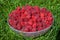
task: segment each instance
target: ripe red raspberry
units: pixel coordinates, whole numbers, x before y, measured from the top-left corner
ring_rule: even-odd
[[[40,8],[37,6],[32,7],[35,9],[37,13],[40,13]]]
[[[9,23],[12,27],[16,28],[16,25],[17,21],[10,19],[9,18]]]
[[[42,27],[38,27],[37,30],[39,31],[43,29]]]
[[[27,5],[25,6],[26,10],[29,10],[33,7],[31,6]]]
[[[21,30],[22,28],[21,24],[18,23],[16,27],[17,30]]]
[[[34,22],[30,19],[28,22],[29,25],[32,25],[33,23]]]
[[[26,9],[25,9],[24,5],[21,10],[21,13],[24,13]]]
[[[26,32],[33,32],[42,30],[48,27],[52,24],[53,20],[53,18],[51,12],[46,9],[47,8],[42,8],[42,9],[37,6],[33,6],[28,5],[24,6],[21,8],[18,6],[15,11],[14,9],[9,15],[9,24],[16,29],[19,30]]]
[[[40,11],[46,14],[47,10],[46,8],[42,8]]]
[[[44,13],[40,13],[40,17],[43,18],[44,18]]]
[[[36,28],[34,28],[30,31],[33,32],[37,31],[36,30]]]
[[[34,28],[36,28],[37,24],[35,23],[31,26]]]
[[[16,10],[20,10],[20,6],[19,5],[16,9]]]

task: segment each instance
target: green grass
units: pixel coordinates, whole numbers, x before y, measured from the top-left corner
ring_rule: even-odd
[[[59,19],[60,15],[60,0],[0,0],[0,40],[56,40],[56,36],[58,31],[59,28],[60,30],[60,17]],[[35,6],[36,5],[40,7],[45,7],[51,11],[54,17],[54,22],[51,29],[45,34],[36,38],[29,38],[25,37],[25,38],[19,35],[9,28],[9,26],[7,22],[8,14],[18,6],[22,7],[23,6],[25,5],[28,4],[32,6]]]

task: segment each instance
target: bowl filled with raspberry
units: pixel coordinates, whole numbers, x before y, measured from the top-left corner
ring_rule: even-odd
[[[25,7],[24,5],[21,9],[20,7],[21,6],[19,6],[9,14],[8,21],[8,23],[11,29],[24,36],[31,37],[37,37],[37,36],[45,34],[51,27],[53,23],[53,16],[51,12],[52,11],[50,11],[45,8],[41,8],[37,6],[33,6],[27,5]]]

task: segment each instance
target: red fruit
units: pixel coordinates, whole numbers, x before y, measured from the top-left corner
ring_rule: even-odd
[[[33,32],[37,31],[36,30],[36,28],[34,28],[30,31]]]
[[[35,9],[33,8],[29,11],[31,11],[32,15],[36,13],[37,13]]]
[[[41,12],[46,14],[47,10],[46,8],[43,8],[40,10]]]
[[[28,22],[30,20],[27,18],[23,18],[22,21],[24,22]]]
[[[26,18],[30,19],[32,17],[29,15],[27,15]]]
[[[22,27],[21,24],[18,23],[16,28],[17,30],[21,30]]]
[[[32,25],[33,23],[34,22],[30,19],[28,22],[28,24]]]
[[[52,21],[53,19],[54,18],[50,17],[46,19]]]
[[[28,14],[27,10],[26,12],[25,10],[24,14]]]
[[[51,25],[53,21],[49,21],[49,25]]]
[[[52,15],[50,11],[47,11],[48,15],[48,16],[52,17]]]
[[[24,22],[24,24],[26,27],[28,23],[26,22]]]
[[[29,12],[25,11],[24,13],[26,16],[24,17],[29,18],[31,17],[31,16]]]
[[[9,15],[9,19],[12,15],[12,14],[11,12]]]
[[[41,9],[37,6],[32,7],[37,10]]]
[[[24,22],[21,22],[21,25],[24,26]]]
[[[11,19],[9,19],[9,24],[14,27],[16,27],[16,24],[17,22]]]
[[[21,13],[24,13],[26,9],[25,9],[24,5],[21,10]]]
[[[22,20],[24,18],[26,17],[23,15],[21,15]]]
[[[11,16],[16,17],[17,16],[15,12],[11,14],[13,15]]]
[[[37,23],[42,22],[42,21],[41,17],[40,19],[37,19]]]
[[[38,27],[37,30],[39,31],[43,29],[42,27]]]
[[[32,16],[32,20],[35,21],[36,19],[36,17],[34,16]]]
[[[32,28],[32,26],[29,27],[29,32],[31,32]]]
[[[23,18],[24,18],[28,15],[24,14],[20,16],[22,17]]]
[[[32,7],[35,9],[37,13],[40,13],[40,8],[37,6]]]
[[[34,28],[36,28],[37,24],[35,23],[31,26]]]
[[[43,18],[44,18],[44,13],[40,13],[40,17]]]
[[[32,7],[33,6],[27,5],[25,6],[26,10],[30,10]]]
[[[20,6],[19,5],[16,9],[16,10],[20,10]]]
[[[49,11],[45,8],[40,9],[38,6],[32,6],[34,7],[27,5],[25,6],[24,6],[20,9],[19,5],[16,9],[17,10],[13,10],[9,15],[9,24],[16,29],[19,30],[26,32],[33,32],[42,30],[48,27],[52,24],[53,20],[53,18],[51,12]]]
[[[9,19],[10,26],[11,25],[13,24],[13,20]]]
[[[17,9],[16,13],[17,11],[16,16],[17,18],[18,16],[21,17],[21,11],[18,11]]]
[[[41,21],[40,23],[37,24],[37,26],[41,27],[42,25]]]
[[[47,22],[46,20],[46,24],[49,24],[48,20]]]

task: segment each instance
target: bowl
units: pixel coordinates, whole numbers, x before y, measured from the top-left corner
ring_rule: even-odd
[[[9,23],[8,21],[8,24],[12,30],[21,35],[27,37],[35,37],[40,36],[44,34],[51,28],[54,21],[54,18],[52,14],[53,20],[52,24],[48,27],[42,30],[34,32],[24,32],[16,29],[12,27]],[[9,19],[9,18],[8,17],[8,19]]]

